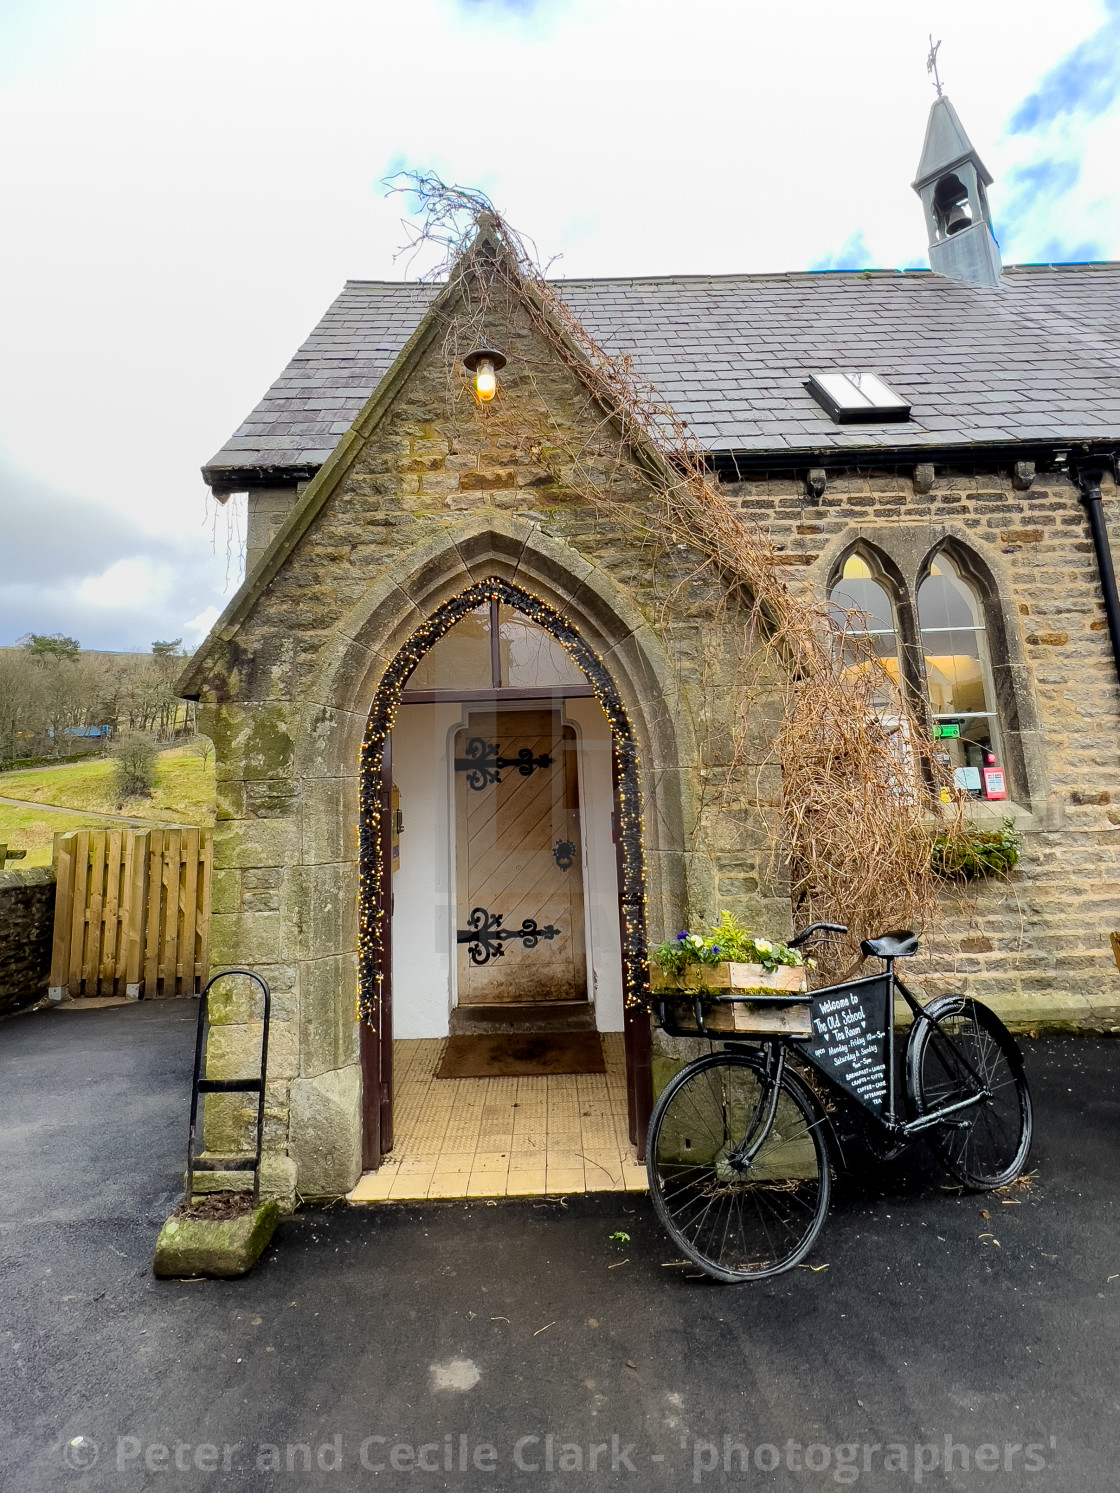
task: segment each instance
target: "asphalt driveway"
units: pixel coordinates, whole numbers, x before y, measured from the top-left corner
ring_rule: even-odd
[[[645,1489],[945,1488],[1099,1492],[1116,1486],[1120,1444],[1120,1237],[1120,1043],[1061,1038],[1026,1044],[1036,1103],[1035,1183],[1006,1202],[950,1192],[923,1156],[841,1180],[831,1218],[809,1268],[760,1287],[720,1288],[677,1266],[642,1196],[608,1195],[557,1202],[310,1209],[285,1222],[259,1269],[239,1282],[158,1282],[149,1270],[156,1233],[178,1191],[187,1115],[195,1003],[171,1001],[79,1013],[36,1012],[0,1025],[0,1487],[13,1490],[210,1489]]]

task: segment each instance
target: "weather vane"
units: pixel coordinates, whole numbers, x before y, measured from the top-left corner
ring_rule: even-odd
[[[935,45],[931,33],[929,37],[930,49],[927,59],[927,71],[932,77],[938,97],[942,97],[943,89],[939,76],[937,62],[937,56],[941,43],[940,39]]]

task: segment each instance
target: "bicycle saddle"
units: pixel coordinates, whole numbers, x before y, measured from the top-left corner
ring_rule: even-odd
[[[916,955],[919,945],[918,935],[909,930],[897,930],[885,934],[875,939],[866,940],[861,943],[861,951],[864,956],[873,956],[886,959],[891,958],[907,958]]]

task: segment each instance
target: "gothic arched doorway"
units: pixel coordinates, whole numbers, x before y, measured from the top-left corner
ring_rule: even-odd
[[[429,740],[447,743],[444,764],[451,771],[450,824],[459,815],[460,837],[438,832],[439,771],[427,769],[429,789],[421,804],[430,845],[453,845],[443,864],[444,888],[425,900],[434,910],[434,933],[416,937],[415,905],[406,910],[406,951],[420,954],[409,968],[409,1034],[438,1034],[440,1019],[464,1025],[476,1010],[511,997],[520,1002],[528,980],[535,1001],[596,1005],[595,1020],[602,1026],[617,986],[617,1025],[625,1034],[627,1108],[631,1141],[641,1152],[650,1101],[649,1025],[641,1010],[646,981],[646,931],[638,756],[634,731],[610,673],[570,620],[518,585],[490,577],[465,589],[438,607],[393,658],[377,689],[364,738],[360,774],[360,1006],[364,1095],[363,1166],[373,1170],[393,1145],[394,970],[400,978],[402,956],[394,957],[394,867],[401,865],[401,809],[395,786],[394,749],[416,777],[421,765],[413,719],[423,710]],[[598,720],[604,749],[598,788],[575,760],[581,731],[594,738]],[[614,968],[607,977],[592,925],[607,928],[601,905],[609,882]],[[497,797],[491,810],[468,788],[495,786],[504,770],[517,795],[504,807]],[[496,924],[486,896],[499,888],[508,901]],[[486,852],[473,862],[465,846],[486,839]],[[581,951],[583,901],[587,904],[587,961]],[[534,961],[518,958],[523,951],[542,952]],[[568,919],[549,911],[567,906]],[[489,951],[515,957],[489,960]]]

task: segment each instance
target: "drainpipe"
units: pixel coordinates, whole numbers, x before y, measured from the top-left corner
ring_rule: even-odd
[[[1081,501],[1086,509],[1095,552],[1117,677],[1120,683],[1120,598],[1103,510],[1099,471],[1086,470],[1078,472],[1078,481],[1081,488]]]

